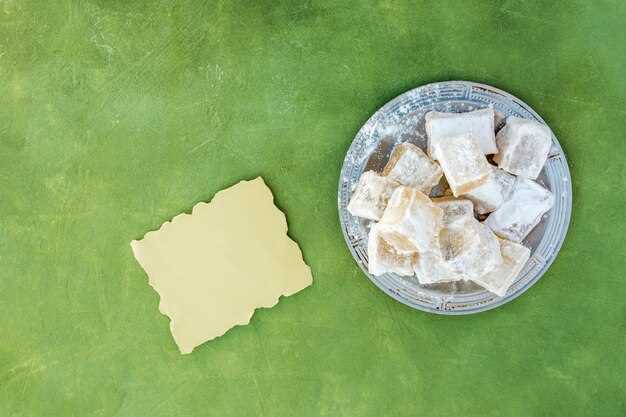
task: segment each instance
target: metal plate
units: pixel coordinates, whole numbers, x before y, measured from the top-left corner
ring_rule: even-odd
[[[425,85],[409,91],[392,100],[376,112],[359,131],[346,155],[340,176],[338,198],[340,221],[345,239],[354,258],[371,281],[388,295],[401,302],[416,309],[439,314],[471,314],[491,309],[508,302],[522,294],[544,274],[555,258],[565,238],[570,220],[572,201],[571,179],[565,155],[555,135],[548,160],[537,180],[555,194],[555,205],[523,242],[532,252],[531,257],[505,296],[499,297],[470,282],[460,282],[432,285],[420,285],[416,277],[403,277],[393,274],[374,276],[367,272],[367,236],[371,221],[352,216],[346,208],[359,177],[366,169],[381,172],[395,144],[407,141],[425,149],[427,141],[424,124],[424,115],[431,110],[451,112],[466,112],[492,105],[496,112],[496,129],[501,128],[507,116],[516,116],[535,120],[545,124],[542,118],[525,103],[512,95],[490,86],[466,81],[452,81]]]

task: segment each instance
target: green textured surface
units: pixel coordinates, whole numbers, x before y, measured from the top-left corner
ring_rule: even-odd
[[[626,260],[624,210],[626,203],[626,49],[624,45],[626,3],[619,1],[446,1],[432,2],[246,1],[51,1],[1,0],[0,13],[0,416],[373,416],[626,416]],[[549,272],[524,296],[497,310],[468,317],[440,317],[412,310],[385,296],[362,275],[345,246],[337,220],[336,191],[341,161],[354,135],[365,120],[385,102],[416,85],[448,79],[465,79],[491,84],[519,96],[537,110],[555,130],[570,160],[574,190],[573,222],[565,245]],[[182,357],[172,341],[166,317],[157,312],[158,299],[131,253],[129,241],[241,179],[263,174],[288,217],[291,234],[300,244],[315,276],[314,286],[255,315],[251,323]]]

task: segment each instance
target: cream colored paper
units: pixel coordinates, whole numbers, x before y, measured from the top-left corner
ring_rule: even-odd
[[[135,257],[148,275],[150,285],[161,295],[159,310],[170,318],[170,329],[181,353],[190,353],[196,346],[222,335],[234,326],[248,324],[256,308],[274,306],[281,295],[291,295],[310,285],[313,281],[310,269],[304,262],[298,245],[287,236],[287,224],[284,214],[274,205],[271,191],[260,177],[250,181],[244,181],[217,193],[210,203],[197,203],[190,214],[180,214],[162,225],[159,230],[147,233],[142,240],[133,240],[131,246]]]

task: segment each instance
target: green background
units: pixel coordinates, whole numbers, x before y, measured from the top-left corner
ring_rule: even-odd
[[[0,0],[0,416],[335,416],[626,416],[626,261],[624,214],[626,203],[626,3],[619,1],[435,1],[431,2],[273,1],[52,1]],[[415,311],[388,298],[363,276],[347,250],[338,224],[336,193],[341,163],[355,133],[375,110],[397,95],[420,84],[451,79],[466,79],[490,84],[515,94],[535,108],[554,129],[569,158],[574,190],[574,215],[565,245],[550,270],[526,295],[503,307],[476,316],[442,317]],[[157,311],[158,298],[131,253],[129,242],[232,183],[259,175],[265,178],[288,217],[291,236],[299,242],[316,278],[313,286],[267,310],[258,311],[251,322],[185,356],[179,354],[169,332],[168,319]]]

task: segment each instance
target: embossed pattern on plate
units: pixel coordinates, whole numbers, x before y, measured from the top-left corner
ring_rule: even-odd
[[[544,274],[555,258],[565,238],[570,221],[572,202],[571,178],[566,158],[557,138],[553,135],[553,145],[547,162],[537,181],[552,191],[555,197],[555,205],[523,242],[532,252],[531,257],[505,296],[499,297],[470,282],[461,282],[433,285],[420,285],[416,277],[403,277],[393,274],[374,276],[367,272],[367,235],[371,222],[351,216],[346,207],[359,177],[366,169],[381,172],[395,144],[407,141],[425,149],[427,141],[424,124],[424,115],[431,110],[454,112],[465,112],[492,105],[496,112],[496,129],[502,127],[507,116],[516,116],[535,120],[545,124],[542,118],[528,105],[514,96],[490,86],[466,81],[451,81],[425,85],[406,92],[386,104],[373,115],[358,132],[345,157],[339,181],[338,201],[340,221],[344,237],[353,256],[361,268],[372,282],[391,297],[411,307],[428,312],[443,314],[471,314],[491,309],[508,302],[522,294]]]

